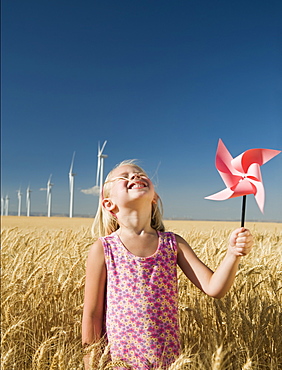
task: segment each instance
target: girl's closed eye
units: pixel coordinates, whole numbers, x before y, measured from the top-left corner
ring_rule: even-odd
[[[112,182],[123,180],[128,181],[128,177],[123,176],[119,176],[114,178],[113,178],[106,181],[105,184]]]
[[[137,176],[141,178],[148,178],[148,177],[145,173],[141,173],[137,172],[139,173],[135,173],[131,176],[128,174],[123,174],[107,181],[106,182],[106,183],[111,182],[125,180],[125,181],[129,181],[130,177],[135,176],[133,177]]]
[[[111,180],[112,181],[122,181],[120,180],[128,181],[129,180],[127,176],[120,176],[118,177],[117,177]]]
[[[138,173],[139,176],[142,177],[148,178],[147,174],[143,173]]]

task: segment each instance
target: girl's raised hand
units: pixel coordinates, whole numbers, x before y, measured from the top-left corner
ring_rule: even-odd
[[[253,237],[249,230],[244,228],[244,226],[233,231],[230,237],[229,246],[229,252],[236,256],[245,256],[251,251],[253,244]]]

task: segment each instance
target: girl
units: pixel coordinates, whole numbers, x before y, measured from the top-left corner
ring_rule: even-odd
[[[117,364],[115,369],[129,369],[140,370],[160,368],[167,369],[180,354],[179,331],[177,313],[177,263],[188,278],[202,291],[212,297],[222,298],[232,285],[241,256],[245,256],[250,252],[253,242],[251,233],[245,228],[236,229],[231,235],[226,255],[219,267],[213,272],[199,260],[191,248],[183,238],[170,232],[165,232],[159,205],[160,200],[151,181],[143,170],[132,161],[124,161],[108,174],[101,193],[98,210],[93,227],[100,237],[91,247],[87,261],[84,308],[82,324],[82,341],[85,348],[100,339],[104,333],[104,316],[107,338],[109,343],[112,362]],[[85,369],[89,368],[89,353],[84,356]]]

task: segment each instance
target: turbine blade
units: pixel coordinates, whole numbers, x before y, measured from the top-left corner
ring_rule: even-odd
[[[74,162],[75,152],[73,154],[71,165],[69,174],[71,175],[73,172],[73,166]]]
[[[104,149],[107,142],[107,141],[108,140],[104,141],[103,145],[100,151],[101,155],[102,154]]]
[[[98,142],[98,155],[99,157],[101,153],[100,142]]]

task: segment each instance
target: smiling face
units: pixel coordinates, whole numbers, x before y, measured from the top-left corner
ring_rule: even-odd
[[[146,199],[152,202],[154,198],[155,194],[154,187],[151,181],[146,174],[140,167],[133,164],[125,164],[127,165],[122,165],[114,169],[109,175],[105,183],[104,188],[104,200],[111,200],[112,203],[118,205],[125,205],[134,201],[138,199]]]
[[[125,160],[109,173],[104,184],[99,201],[99,205],[92,229],[93,235],[98,236],[103,236],[108,235],[119,229],[121,220],[119,212],[122,202],[132,209],[137,206],[142,210],[148,209],[146,210],[151,212],[151,227],[156,230],[160,231],[164,231],[165,229],[162,219],[162,203],[160,198],[154,189],[152,182],[142,168],[135,164],[133,160]]]

